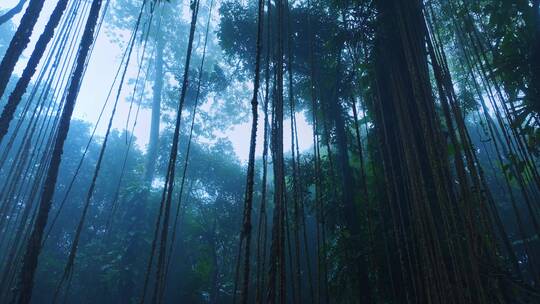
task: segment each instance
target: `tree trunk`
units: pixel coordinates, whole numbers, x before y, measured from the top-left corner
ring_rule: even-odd
[[[69,85],[63,111],[60,118],[58,129],[58,134],[54,144],[52,156],[45,180],[42,195],[38,209],[34,226],[31,233],[23,259],[22,268],[20,274],[20,284],[18,292],[18,304],[29,304],[31,297],[35,272],[37,268],[39,253],[40,255],[43,234],[51,207],[57,179],[65,141],[69,130],[71,118],[79,90],[86,61],[91,46],[94,40],[94,33],[97,23],[102,3],[102,0],[93,0],[79,48],[76,65],[74,72]],[[44,1],[38,0],[42,6]]]
[[[0,98],[4,93],[4,92],[18,60],[22,53],[29,43],[32,32],[39,16],[45,1],[41,0],[31,0],[22,18],[20,23],[0,64]]]
[[[427,35],[421,1],[379,0],[376,4],[379,11],[375,54],[376,88],[379,99],[375,120],[378,127],[385,168],[385,176],[389,190],[389,207],[395,227],[394,241],[398,251],[393,259],[400,262],[392,272],[403,278],[398,284],[397,297],[411,302],[434,303],[462,303],[467,299],[474,303],[491,303],[497,295],[493,292],[487,292],[488,282],[480,273],[482,263],[495,263],[488,254],[478,257],[477,251],[487,253],[495,250],[487,246],[482,250],[474,250],[484,241],[470,236],[487,234],[478,223],[468,227],[458,212],[469,207],[463,208],[463,201],[457,198],[455,182],[464,183],[459,177],[454,178],[449,166],[447,145],[431,87],[427,57],[426,40],[431,38]],[[481,216],[481,210],[473,210],[472,216]],[[460,235],[459,239],[450,239],[447,235]]]
[[[217,227],[217,212],[218,211],[214,210],[214,217],[211,231],[209,241],[210,248],[211,252],[212,266],[212,271],[210,289],[210,304],[217,304],[219,297],[219,285],[218,287],[219,280],[219,266],[218,262],[217,233],[216,229]]]
[[[147,153],[147,163],[145,169],[145,183],[149,186],[151,186],[154,174],[157,157],[159,141],[160,117],[161,102],[163,86],[163,77],[164,75],[163,70],[164,62],[163,58],[164,54],[164,42],[161,36],[161,32],[156,35],[156,48],[154,78],[151,121],[149,145]]]
[[[0,143],[10,127],[9,126],[17,107],[29,84],[43,55],[48,44],[52,38],[55,30],[58,25],[63,14],[67,6],[68,0],[60,0],[57,4],[47,23],[44,31],[39,38],[21,77],[17,83],[14,90],[9,97],[8,101],[4,108],[0,117]]]
[[[341,66],[342,45],[337,51],[336,76],[336,85],[334,89],[335,94],[328,101],[329,111],[334,124],[337,146],[337,160],[340,170],[340,176],[342,191],[341,196],[343,207],[342,212],[346,226],[350,233],[350,238],[347,242],[351,252],[363,252],[361,244],[361,219],[355,204],[356,186],[355,181],[349,159],[348,150],[347,129],[345,121],[345,117],[344,110],[340,101],[341,75],[342,71]],[[357,256],[351,263],[356,266],[353,273],[358,279],[358,284],[357,288],[359,299],[361,303],[371,303],[371,295],[369,286],[368,269],[364,254],[353,254]]]

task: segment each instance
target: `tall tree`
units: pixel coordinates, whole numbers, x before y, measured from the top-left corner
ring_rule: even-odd
[[[51,161],[47,172],[35,221],[32,231],[30,235],[24,256],[21,270],[19,288],[17,296],[19,304],[26,304],[30,302],[34,281],[34,277],[38,262],[38,258],[42,247],[43,232],[47,223],[57,179],[65,141],[69,130],[72,115],[82,79],[82,77],[91,46],[94,40],[94,35],[102,3],[102,0],[93,0],[81,40],[78,52],[77,63],[70,82],[58,128],[59,131],[54,144]]]
[[[163,70],[164,64],[164,41],[160,30],[158,27],[158,32],[155,38],[155,58],[153,94],[152,101],[151,113],[150,136],[147,154],[147,162],[145,168],[145,181],[149,186],[153,180],[159,145],[159,136],[161,113],[161,103],[163,87],[163,80],[164,74]]]
[[[396,277],[400,279],[398,297],[415,301],[441,303],[448,301],[458,302],[489,303],[500,295],[496,293],[490,293],[490,282],[481,275],[482,263],[494,265],[498,263],[492,254],[496,249],[490,240],[490,227],[484,224],[485,213],[481,199],[472,199],[473,190],[463,190],[461,199],[453,185],[446,147],[446,139],[438,116],[430,82],[425,42],[428,37],[423,14],[421,1],[404,2],[394,0],[375,2],[379,11],[376,50],[376,86],[378,98],[377,121],[385,165],[385,172],[391,208],[395,224],[394,230],[400,233],[394,238],[398,248],[396,259],[400,261]],[[453,207],[463,200],[469,203],[460,207],[467,209],[458,215]],[[462,240],[458,241],[447,238],[448,233],[462,235]],[[467,185],[469,177],[458,176],[459,185]],[[470,179],[476,179],[473,173],[475,169],[472,165]],[[471,224],[471,215],[477,220]]]

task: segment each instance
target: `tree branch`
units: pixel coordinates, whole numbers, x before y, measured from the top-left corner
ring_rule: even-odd
[[[21,11],[26,1],[27,0],[19,0],[18,4],[14,7],[1,16],[0,17],[0,25],[4,24],[5,23],[11,19],[17,14]]]

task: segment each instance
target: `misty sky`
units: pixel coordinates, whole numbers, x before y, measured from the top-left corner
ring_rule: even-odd
[[[96,43],[79,95],[73,117],[88,121],[94,125],[98,118],[99,113],[103,105],[119,65],[122,54],[129,38],[129,33],[124,35],[124,43],[120,44],[111,42],[106,30],[102,29]],[[236,153],[240,160],[246,161],[248,156],[250,127],[251,123],[248,121],[214,135],[221,137],[227,137],[231,142]],[[133,87],[125,83],[113,124],[114,128],[121,130],[125,128],[127,118],[129,110],[129,100]],[[141,108],[136,128],[134,132],[137,139],[136,144],[142,149],[146,148],[150,126],[150,110]],[[27,59],[31,53],[33,45],[44,28],[45,24],[57,1],[53,0],[45,0],[45,5],[34,31],[31,43],[23,54]],[[311,148],[312,138],[311,126],[306,122],[304,114],[299,114],[297,118],[300,151]],[[108,104],[107,110],[98,127],[98,134],[104,134],[112,109],[113,99]],[[290,120],[285,120],[284,145],[285,151],[290,151]],[[263,115],[260,115],[258,136],[257,155],[262,155],[262,137]],[[133,56],[128,72],[128,79],[135,79],[137,71],[137,60]],[[13,7],[19,0],[0,0],[0,10]],[[17,63],[16,72],[20,74],[26,63],[23,59]],[[25,9],[12,20],[17,25]],[[109,17],[105,16],[105,27]],[[250,100],[246,100],[247,105]]]

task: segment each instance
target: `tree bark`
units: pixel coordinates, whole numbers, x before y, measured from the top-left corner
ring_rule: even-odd
[[[63,14],[67,6],[68,0],[60,0],[57,4],[47,23],[44,31],[39,38],[21,77],[18,81],[5,106],[0,117],[0,143],[8,130],[9,126],[17,107],[29,84],[31,79],[35,73],[38,65],[45,51],[47,46],[52,38]]]
[[[22,53],[29,43],[32,32],[45,2],[44,0],[31,0],[22,18],[20,23],[0,64],[0,98],[4,93],[4,92],[18,60]]]

